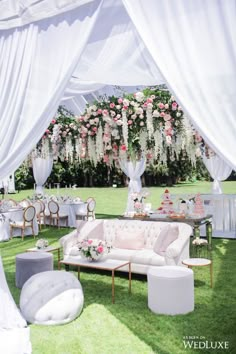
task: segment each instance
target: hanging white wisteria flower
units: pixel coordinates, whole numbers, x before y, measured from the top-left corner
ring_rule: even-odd
[[[185,122],[183,112],[173,96],[166,90],[155,89],[146,89],[141,92],[133,94],[126,95],[122,98],[112,97],[87,107],[84,114],[77,118],[79,126],[79,133],[85,148],[82,153],[83,158],[93,160],[91,153],[91,144],[90,139],[95,141],[96,152],[97,160],[110,164],[120,158],[124,158],[139,159],[141,155],[145,155],[149,160],[158,159],[166,164],[169,159],[173,160],[179,157],[182,151],[186,154],[190,154],[192,163],[194,163],[192,152],[196,147],[197,141],[194,139],[192,127],[191,129],[192,139],[188,139],[185,134]],[[83,155],[86,148],[86,156]],[[187,122],[186,127],[190,127]]]

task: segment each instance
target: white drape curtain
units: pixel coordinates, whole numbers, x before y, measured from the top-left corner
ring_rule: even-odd
[[[92,31],[82,56],[73,75],[78,78],[85,81],[93,81],[101,84],[108,85],[135,86],[136,85],[152,85],[159,84],[164,82],[159,70],[142,40],[139,36],[121,1],[122,0],[105,0],[101,7],[98,19]]]
[[[26,322],[21,315],[19,309],[18,309],[10,292],[6,279],[3,267],[1,255],[0,258],[0,318],[0,353],[23,353],[27,354],[31,353],[30,330],[27,326]]]
[[[138,161],[133,161],[121,160],[119,161],[121,170],[125,173],[128,178],[129,176],[128,196],[127,205],[125,213],[133,212],[134,210],[134,202],[132,198],[131,197],[132,193],[140,193],[142,189],[141,178],[141,177],[145,170],[146,166],[146,160],[147,159],[143,158]]]
[[[54,115],[67,85],[74,70],[96,20],[101,2],[97,0],[72,11],[66,13],[66,18],[62,15],[47,19],[16,29],[5,31],[0,31],[0,124],[0,180],[8,175],[18,167],[27,155],[31,151],[46,129]]]
[[[235,155],[236,147],[236,122],[235,118],[236,106],[236,47],[235,43],[236,23],[236,9],[235,0],[180,0],[176,1],[168,0],[150,0],[146,2],[139,0],[122,0],[138,32],[171,90],[175,95],[187,115],[191,118],[195,125],[215,152],[228,163],[232,168],[236,169],[236,159]]]
[[[38,194],[44,194],[44,190],[43,187],[46,182],[47,179],[50,175],[52,170],[53,164],[53,158],[49,156],[45,158],[37,157],[32,159],[33,173],[36,184],[36,188],[35,192]]]
[[[208,158],[204,157],[203,156],[203,161],[208,171],[213,179],[212,186],[212,193],[215,194],[223,194],[222,190],[221,181],[223,181],[227,179],[230,175],[232,171],[232,168],[222,159],[219,156],[215,155]]]
[[[4,0],[0,2],[0,29],[7,29],[22,26],[29,23],[37,21],[57,15],[76,8],[77,7],[90,2],[94,0],[91,0],[41,0]]]

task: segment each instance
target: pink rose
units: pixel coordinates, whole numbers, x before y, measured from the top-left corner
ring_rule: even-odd
[[[147,153],[146,157],[147,159],[151,159],[152,158],[152,154],[150,152],[148,153]]]
[[[122,144],[124,145],[121,145],[120,149],[123,151],[127,151],[127,149],[126,145]]]
[[[121,109],[126,110],[128,109],[128,106],[122,106],[124,107]]]
[[[137,209],[141,209],[142,205],[141,203],[137,201],[137,202],[134,203],[134,208]]]
[[[57,123],[56,122],[56,120],[54,119],[50,122],[53,124]]]
[[[97,131],[97,127],[93,127],[92,129],[95,133]]]
[[[159,103],[158,106],[160,109],[164,109],[164,104],[163,103]]]
[[[171,116],[168,114],[167,114],[164,116],[164,120],[167,121],[171,120]]]
[[[88,122],[86,125],[87,128],[90,128],[90,124]]]
[[[172,104],[172,109],[173,111],[177,109],[177,104],[178,103],[174,102]]]
[[[115,104],[114,103],[110,103],[110,107],[111,109],[115,107]]]
[[[48,134],[50,132],[49,129],[45,129],[47,130],[44,132]]]
[[[153,101],[153,99],[152,98],[148,98],[147,101],[147,103],[152,103]]]
[[[132,125],[133,121],[132,120],[128,120],[127,124],[128,122],[128,125]]]
[[[163,112],[161,112],[160,115],[161,117],[165,117],[165,113]]]
[[[98,109],[97,112],[97,114],[102,114],[102,109]]]
[[[103,159],[104,163],[108,163],[109,161],[109,156],[108,155],[104,155]]]
[[[123,99],[121,98],[119,98],[118,101],[119,104],[122,104],[123,103]]]
[[[103,246],[98,246],[97,249],[98,254],[99,253],[103,253],[103,249],[104,251]]]
[[[87,241],[89,245],[93,243],[93,240],[92,239],[88,239],[88,241]]]

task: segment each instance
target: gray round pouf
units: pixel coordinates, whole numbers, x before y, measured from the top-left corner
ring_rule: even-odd
[[[18,254],[16,257],[16,287],[21,288],[28,279],[33,275],[42,272],[46,271],[53,270],[53,256],[51,253],[41,252],[25,252],[27,253]]]
[[[63,271],[49,271],[34,275],[23,286],[20,297],[20,307],[23,317],[30,323],[45,325],[55,325],[68,323],[78,317],[83,309],[84,297],[81,285],[78,279],[71,273]]]

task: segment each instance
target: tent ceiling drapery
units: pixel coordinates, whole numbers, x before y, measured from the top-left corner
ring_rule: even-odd
[[[118,85],[152,85],[166,82],[209,145],[235,169],[236,161],[234,154],[236,129],[234,114],[236,106],[234,99],[236,91],[236,72],[234,35],[235,31],[235,0],[211,0],[180,0],[176,2],[165,0],[149,0],[148,4],[142,0],[110,0],[80,1],[50,0],[19,2],[9,0],[0,5],[0,88],[1,92],[0,105],[1,140],[0,157],[0,179],[17,168],[43,133],[55,112],[69,82],[73,75],[84,81],[92,81],[101,85],[113,84]]]

